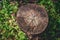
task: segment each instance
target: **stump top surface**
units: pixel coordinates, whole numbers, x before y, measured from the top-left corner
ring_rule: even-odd
[[[26,4],[28,5],[24,5],[20,7],[17,13],[16,19],[19,26],[25,33],[36,34],[38,34],[42,32],[46,29],[48,22],[48,16],[46,11],[44,7],[34,4]]]

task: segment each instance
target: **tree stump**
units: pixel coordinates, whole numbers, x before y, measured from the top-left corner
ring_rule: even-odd
[[[27,35],[29,39],[30,40],[39,40],[38,36],[34,36],[41,33],[46,29],[46,28],[48,24],[48,15],[44,7],[39,5],[33,4],[27,4],[22,6],[21,6],[17,12],[16,16],[16,20],[18,24],[18,25],[22,31],[24,31]]]

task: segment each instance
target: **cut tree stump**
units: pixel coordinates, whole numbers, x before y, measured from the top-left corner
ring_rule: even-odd
[[[48,15],[44,7],[44,6],[33,4],[28,4],[21,6],[17,12],[16,16],[16,20],[18,24],[18,26],[19,26],[21,30],[25,32],[29,39],[30,40],[39,40],[39,37],[38,36],[34,36],[41,33],[46,29],[46,28],[48,24]]]

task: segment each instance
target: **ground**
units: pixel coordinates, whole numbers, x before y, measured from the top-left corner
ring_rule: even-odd
[[[8,1],[10,0],[4,0],[0,1],[0,40],[27,40],[27,38],[24,32],[21,31],[17,24],[15,20],[15,17],[14,17],[10,14],[15,13],[16,13],[18,9],[18,2],[14,3],[16,4],[12,3],[12,4]],[[60,0],[39,0],[37,3],[37,4],[42,5],[44,5],[48,14],[49,18],[49,23],[47,29],[39,36],[41,36],[43,40],[60,40],[60,35],[59,37],[60,33]],[[25,3],[26,3],[26,2],[25,1]]]

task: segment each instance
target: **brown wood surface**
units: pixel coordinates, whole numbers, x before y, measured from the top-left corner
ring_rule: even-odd
[[[16,20],[19,26],[23,32],[24,31],[28,36],[31,35],[32,36],[33,35],[39,34],[42,33],[46,28],[48,24],[48,16],[46,11],[45,8],[43,6],[40,6],[35,4],[26,4],[26,5],[24,5],[19,8],[18,12],[17,11]],[[37,37],[36,37],[37,38]],[[37,39],[36,40],[37,40]]]

